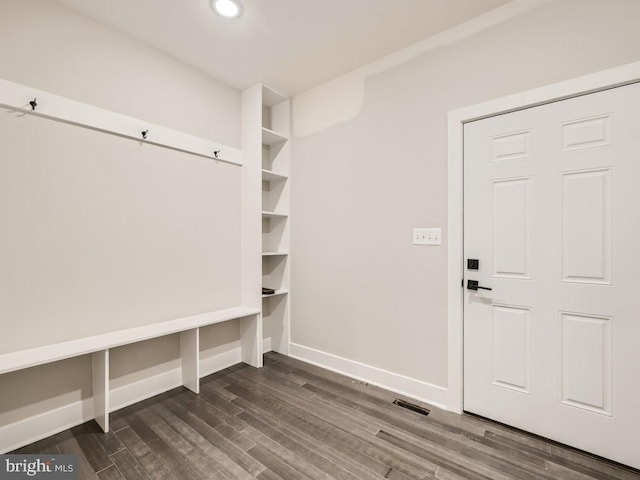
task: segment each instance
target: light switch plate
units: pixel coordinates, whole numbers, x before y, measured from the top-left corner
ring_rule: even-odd
[[[413,245],[441,245],[442,240],[441,239],[441,228],[413,228]]]

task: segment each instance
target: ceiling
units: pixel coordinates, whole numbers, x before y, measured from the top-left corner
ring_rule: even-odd
[[[505,4],[511,0],[243,0],[244,14],[236,21],[225,20],[210,11],[209,0],[57,0],[69,7],[157,49],[238,89],[243,89],[257,82],[264,82],[288,95],[296,94]]]

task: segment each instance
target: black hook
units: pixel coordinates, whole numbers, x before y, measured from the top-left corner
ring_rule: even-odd
[[[214,153],[214,157],[217,158],[218,158],[220,153],[221,153],[221,150],[216,150],[212,153]]]
[[[142,137],[143,139],[147,139],[147,135],[149,131],[149,129],[146,130],[141,132]]]
[[[35,111],[35,109],[37,106],[38,105],[36,100],[38,99],[34,98],[33,100],[29,102],[30,107],[31,105],[32,111]]]

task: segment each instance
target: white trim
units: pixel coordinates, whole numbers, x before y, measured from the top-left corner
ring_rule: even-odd
[[[270,337],[263,339],[263,354],[266,353],[271,352],[272,350],[272,338]]]
[[[89,397],[60,407],[53,410],[30,416],[22,420],[0,427],[0,454],[6,453],[81,424],[93,418],[93,399]]]
[[[135,140],[140,142],[163,147],[235,165],[242,165],[242,152],[238,149],[161,126],[139,119],[127,116],[26,86],[0,79],[0,106],[16,112],[33,115]],[[37,98],[37,107],[33,112],[29,102]],[[142,132],[148,130],[147,140],[142,139]],[[213,155],[216,150],[221,150],[218,159]]]
[[[301,345],[289,343],[290,356],[300,360],[360,380],[437,407],[445,409],[448,397],[446,388],[435,385],[351,360]]]
[[[466,122],[599,91],[640,81],[640,62],[633,63],[501,98],[449,112],[448,117],[448,387],[449,397],[446,403],[450,411],[461,413],[463,409],[463,290],[461,286],[463,271],[463,127]]]
[[[182,369],[177,367],[155,375],[114,388],[110,388],[110,412],[114,412],[128,406],[183,385],[182,380]]]
[[[89,397],[57,408],[52,410],[28,417],[22,420],[0,427],[0,454],[11,451],[84,423],[94,418],[94,405],[93,398]],[[165,392],[182,385],[182,371],[180,367],[176,367],[156,375],[134,382],[111,389],[110,394],[111,412],[115,411]],[[203,351],[201,355],[208,355],[200,360],[201,373],[203,377],[237,364],[241,362],[241,349],[238,341],[235,348],[229,349],[227,345]],[[266,337],[263,341],[264,352],[271,351],[271,339]]]

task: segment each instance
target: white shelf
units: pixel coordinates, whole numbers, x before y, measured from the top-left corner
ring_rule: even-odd
[[[263,257],[272,256],[270,257],[277,256],[287,256],[288,254],[288,252],[263,252],[262,255]]]
[[[272,145],[285,142],[289,139],[288,138],[274,131],[264,127],[262,127],[262,145]]]
[[[263,169],[262,172],[262,176],[263,180],[270,181],[279,181],[288,179],[288,176],[285,174],[274,172],[270,170]]]
[[[76,339],[60,343],[7,353],[0,355],[0,374],[40,365],[133,343],[176,333],[208,325],[257,314],[260,310],[239,306],[163,322]]]
[[[279,296],[286,295],[289,293],[288,290],[280,289],[282,290],[276,290],[274,294],[266,295],[262,295],[262,298],[269,298]]]
[[[263,218],[287,218],[288,216],[288,214],[283,214],[274,212],[262,211],[262,214]]]
[[[282,94],[269,87],[263,84],[262,89],[262,104],[265,106],[270,107],[288,100],[288,98]]]

